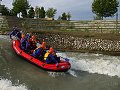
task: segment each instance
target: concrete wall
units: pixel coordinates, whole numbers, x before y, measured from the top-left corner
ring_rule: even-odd
[[[116,23],[116,20],[98,20],[82,21],[59,21],[51,20],[35,19],[24,19],[24,21],[30,30],[78,30],[92,32],[90,31],[94,32],[105,33],[111,32],[115,32],[117,29],[119,32],[120,28],[120,21],[119,19]]]
[[[0,32],[1,30],[5,31],[3,30],[8,30],[9,26],[8,28],[8,23],[6,19],[5,18],[7,17],[1,16],[0,17]]]
[[[0,34],[7,34],[11,31],[14,26],[16,26],[21,29],[22,29],[22,26],[19,18],[11,16],[0,16]]]
[[[1,24],[0,28],[9,29],[10,29],[14,26],[16,26],[22,29],[27,30],[78,30],[88,32],[106,33],[116,32],[117,30],[119,33],[120,29],[120,21],[119,19],[116,23],[116,20],[98,20],[82,21],[63,21],[53,20],[37,19],[30,19],[28,18],[24,19],[20,19],[16,17],[8,16],[9,17],[1,16],[0,17],[0,26]]]
[[[89,21],[73,21],[74,29],[83,30],[93,31],[105,33],[107,32],[111,32],[116,31],[116,27],[118,31],[119,29],[120,31],[120,20],[116,21],[117,20],[93,20]]]

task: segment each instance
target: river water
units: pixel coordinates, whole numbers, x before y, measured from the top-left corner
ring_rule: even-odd
[[[11,46],[11,42],[8,36],[0,35],[0,90],[119,90],[120,86],[120,56],[111,56],[99,54],[78,53],[72,52],[59,52],[58,55],[69,58],[70,60],[71,65],[72,65],[70,70],[67,72],[63,73],[57,72],[58,73],[54,72],[45,71],[38,67],[28,62],[24,59],[18,56],[13,50]]]

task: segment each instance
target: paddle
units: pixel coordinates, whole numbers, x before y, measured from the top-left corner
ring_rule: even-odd
[[[69,59],[67,58],[65,58],[61,56],[58,56],[64,59],[65,61],[69,62]]]

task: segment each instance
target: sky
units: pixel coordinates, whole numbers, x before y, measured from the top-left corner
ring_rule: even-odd
[[[38,7],[42,7],[42,5],[45,9],[46,11],[48,8],[52,8],[50,7],[57,9],[57,14],[55,16],[56,20],[63,12],[69,13],[67,12],[70,12],[72,17],[70,18],[73,20],[92,20],[93,18],[93,16],[96,16],[92,13],[92,9],[91,7],[93,0],[28,0],[30,5],[33,7],[40,6]],[[10,9],[11,7],[12,9],[12,4],[13,0],[2,0],[2,2],[0,2]]]

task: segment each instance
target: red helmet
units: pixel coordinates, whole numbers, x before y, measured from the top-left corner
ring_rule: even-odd
[[[54,52],[54,49],[51,47],[50,46],[49,52],[52,53]]]
[[[25,38],[25,35],[22,34],[22,38]]]
[[[34,39],[35,39],[35,38],[34,34],[31,38]]]
[[[41,47],[44,48],[46,47],[46,42],[42,42],[42,43]]]

